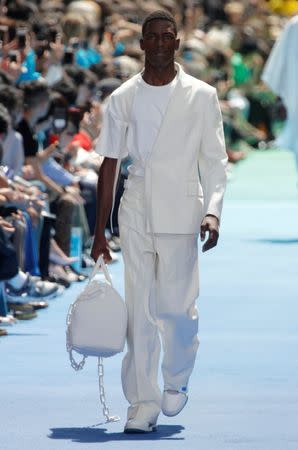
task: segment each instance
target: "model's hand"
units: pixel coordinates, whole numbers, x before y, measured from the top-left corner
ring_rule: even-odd
[[[107,241],[105,237],[106,236],[97,236],[94,240],[91,252],[91,256],[94,260],[96,262],[98,258],[102,253],[104,261],[107,264],[111,262],[112,260],[109,249]]]
[[[200,235],[201,241],[205,241],[206,235],[206,233],[209,233],[207,241],[203,244],[202,251],[205,252],[216,246],[217,244],[218,239],[219,235],[219,222],[217,217],[210,215],[206,215],[202,222],[200,230]]]

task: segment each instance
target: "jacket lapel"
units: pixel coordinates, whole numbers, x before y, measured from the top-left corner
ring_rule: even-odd
[[[177,115],[177,111],[181,111],[182,105],[186,104],[186,87],[184,83],[184,76],[185,74],[181,66],[177,63],[175,63],[178,73],[178,77],[176,85],[172,93],[169,101],[160,127],[153,146],[149,156],[148,155],[147,161],[152,158],[156,150],[159,146],[159,143],[162,139],[165,133],[168,139],[169,136],[169,132],[171,124],[173,120]]]

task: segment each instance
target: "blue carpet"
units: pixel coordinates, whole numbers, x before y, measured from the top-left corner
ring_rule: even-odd
[[[0,340],[1,363],[0,376],[1,395],[0,450],[52,450],[107,448],[111,450],[126,449],[150,449],[157,444],[160,450],[174,450],[180,448],[188,450],[298,450],[297,418],[298,414],[298,304],[297,300],[298,210],[295,175],[290,156],[285,153],[273,153],[269,157],[274,176],[268,176],[264,154],[256,155],[241,164],[234,172],[228,190],[218,248],[201,256],[200,337],[201,342],[196,366],[191,380],[189,404],[180,415],[171,419],[160,416],[159,432],[148,435],[132,436],[122,434],[127,405],[121,391],[120,378],[121,356],[106,360],[105,369],[107,395],[112,413],[121,415],[122,422],[92,426],[103,421],[99,405],[96,360],[90,358],[83,372],[76,373],[70,366],[65,349],[65,322],[68,306],[83,287],[82,283],[73,285],[62,297],[52,300],[48,309],[39,312],[38,318],[28,322],[21,322],[8,329],[10,335]],[[116,287],[123,291],[121,261],[110,268]],[[260,177],[255,184],[254,173],[266,178],[265,196]],[[274,193],[280,191],[279,185],[283,186],[284,198]],[[251,185],[254,191],[252,195],[248,193]],[[245,199],[238,194],[245,191]],[[281,166],[285,173],[277,171]]]

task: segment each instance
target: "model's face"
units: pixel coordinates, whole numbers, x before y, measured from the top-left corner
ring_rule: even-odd
[[[179,39],[176,38],[174,27],[170,21],[157,19],[151,21],[146,25],[143,37],[140,41],[140,47],[145,53],[145,59],[152,67],[161,68],[167,66],[174,61],[174,56],[175,52],[179,47]]]

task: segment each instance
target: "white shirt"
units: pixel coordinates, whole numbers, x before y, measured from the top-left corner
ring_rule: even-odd
[[[135,97],[132,108],[130,124],[128,128],[127,145],[132,162],[128,169],[130,173],[140,176],[144,176],[144,173],[146,161],[152,150],[171,96],[177,81],[177,76],[171,82],[166,85],[160,86],[156,86],[150,85],[144,81],[141,74],[138,81],[139,85]]]
[[[161,86],[153,86],[145,82],[140,74],[138,80],[138,86],[132,108],[130,120],[128,125],[127,144],[128,154],[132,162],[128,169],[130,173],[139,176],[144,176],[144,173],[146,161],[153,148],[156,139],[171,96],[177,83],[177,76],[168,84]],[[103,136],[99,138],[99,144],[96,150],[103,156],[119,159],[119,152],[120,128],[121,126],[116,118],[113,110],[113,106],[110,101],[105,111]],[[127,155],[121,155],[122,158]]]
[[[20,175],[24,164],[24,154],[23,139],[20,133],[11,128],[10,128],[6,137],[3,144],[3,152],[2,165],[7,166],[13,170],[15,175]]]

